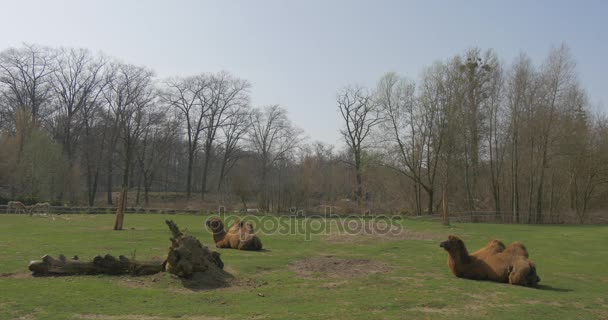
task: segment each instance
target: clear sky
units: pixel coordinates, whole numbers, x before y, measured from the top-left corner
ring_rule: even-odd
[[[464,52],[469,47],[493,48],[504,62],[509,63],[521,52],[525,52],[537,63],[542,62],[550,47],[564,42],[570,46],[576,60],[579,78],[588,91],[594,105],[608,105],[608,1],[466,1],[345,1],[278,0],[274,1],[126,1],[27,1],[0,1],[0,49],[19,45],[24,42],[50,46],[82,47],[103,52],[127,62],[151,67],[160,77],[226,70],[252,82],[252,101],[255,106],[279,104],[287,108],[291,119],[313,139],[335,144],[340,143],[338,129],[341,125],[335,101],[336,91],[347,84],[373,86],[385,72],[394,71],[417,81],[424,66]]]

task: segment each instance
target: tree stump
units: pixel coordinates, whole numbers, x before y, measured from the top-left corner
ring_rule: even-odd
[[[212,251],[202,245],[199,240],[192,236],[183,234],[172,220],[166,220],[166,223],[174,236],[170,239],[172,244],[170,248],[166,261],[166,271],[181,277],[188,277],[197,272],[205,272],[222,270],[224,265],[218,252]]]
[[[68,261],[64,255],[60,255],[58,260],[46,254],[41,261],[30,261],[29,269],[35,276],[50,275],[88,275],[97,274],[118,275],[122,274],[141,275],[155,274],[165,270],[180,277],[189,277],[198,272],[209,273],[212,277],[216,276],[219,278],[226,275],[222,270],[224,266],[219,253],[210,250],[194,237],[189,235],[184,235],[173,221],[165,220],[172,233],[171,244],[166,260],[162,262],[139,262],[133,261],[121,255],[117,258],[111,255],[98,256],[89,262],[81,261],[76,257]]]

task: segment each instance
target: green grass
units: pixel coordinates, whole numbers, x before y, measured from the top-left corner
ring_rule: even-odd
[[[142,260],[165,256],[169,243],[169,232],[163,220],[169,218],[209,246],[211,237],[202,227],[204,217],[181,215],[127,215],[124,232],[111,231],[113,215],[64,215],[54,218],[36,216],[0,215],[0,274],[0,319],[162,319],[166,318],[189,319],[346,319],[498,319],[608,319],[608,226],[547,226],[458,224],[448,229],[433,222],[403,220],[402,225],[408,229],[433,236],[434,240],[416,240],[395,238],[383,239],[359,236],[344,236],[350,241],[329,241],[325,236],[313,235],[312,241],[304,241],[304,235],[264,235],[262,240],[267,251],[253,252],[221,250],[226,269],[238,279],[232,287],[218,289],[202,290],[185,287],[180,280],[166,274],[143,277],[88,276],[33,278],[27,275],[27,266],[30,260],[37,260],[44,254],[73,256],[89,259],[98,254],[133,255]],[[531,257],[536,263],[543,287],[536,289],[454,278],[446,266],[447,255],[438,245],[440,238],[450,233],[462,235],[471,251],[482,246],[492,237],[508,242],[520,240],[528,247]],[[346,259],[369,259],[381,261],[390,266],[390,271],[369,276],[329,278],[320,273],[311,279],[300,278],[287,264],[316,255],[332,255]]]

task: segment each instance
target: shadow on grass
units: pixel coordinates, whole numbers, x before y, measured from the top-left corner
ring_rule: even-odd
[[[219,270],[210,270],[207,272],[200,272],[194,273],[192,277],[186,278],[180,278],[181,281],[184,287],[190,290],[195,291],[202,291],[215,289],[229,287],[231,281],[235,278],[231,274],[225,271],[217,269]]]
[[[575,290],[564,288],[559,288],[546,285],[538,285],[537,289],[542,290],[558,292],[571,292]]]

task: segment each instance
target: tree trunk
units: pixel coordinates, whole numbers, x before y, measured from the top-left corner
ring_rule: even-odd
[[[362,207],[362,196],[363,190],[362,185],[361,160],[360,151],[356,151],[355,154],[355,162],[356,186],[356,192],[355,196],[357,203],[358,208],[361,209]]]
[[[420,193],[420,184],[416,181],[414,181],[414,192],[415,208],[415,212],[416,216],[421,216],[422,214],[422,209]]]
[[[142,175],[146,174],[145,173],[144,170],[141,170],[139,175],[137,179],[137,183],[136,200],[136,205],[139,205],[140,203],[141,185]]]
[[[543,195],[544,179],[545,173],[546,161],[546,151],[544,152],[541,164],[540,179],[538,188],[537,193],[537,199],[536,212],[534,222],[538,224],[542,222],[542,217]]]
[[[112,170],[113,164],[112,166],[112,161],[111,158],[108,162],[107,173],[107,201],[108,205],[113,205],[112,192]]]
[[[125,167],[123,172],[122,185],[118,206],[116,216],[115,222],[113,230],[122,230],[123,228],[124,216],[124,212],[126,207],[128,192],[128,185],[130,157],[128,155],[125,163]]]
[[[427,213],[428,215],[432,215],[434,211],[433,209],[434,195],[434,190],[431,188],[425,188],[425,190],[427,193],[428,198],[427,200],[428,202],[427,207],[428,205]]]
[[[94,202],[95,200],[98,182],[99,174],[99,169],[97,168],[94,175],[93,179],[90,185],[89,184],[88,200],[89,206],[94,206]]]
[[[205,147],[205,151],[204,162],[202,171],[201,192],[201,200],[204,200],[206,191],[207,184],[208,174],[209,163],[211,159],[211,152],[212,147],[210,145]]]
[[[149,204],[149,193],[151,186],[153,180],[154,180],[153,175],[149,177],[148,178],[145,174],[144,177],[144,201],[146,206],[150,205]]]
[[[227,160],[227,158],[228,157],[224,156],[222,161],[220,170],[219,179],[218,183],[217,190],[219,193],[221,190],[222,185],[226,174],[225,172]]]
[[[189,151],[188,156],[187,177],[187,187],[186,185],[187,200],[190,200],[191,196],[192,176],[193,165],[194,157],[194,151]]]
[[[518,171],[519,171],[518,167],[517,138],[515,137],[513,142],[512,151],[512,158],[511,169],[512,173],[511,182],[511,202],[512,212],[513,218],[515,223],[519,223],[520,218],[519,215],[520,211],[519,200],[519,194]],[[517,133],[514,133],[515,136]]]
[[[447,183],[444,183],[442,187],[442,216],[443,224],[447,226],[451,225],[450,224],[449,220],[449,216],[447,192]]]

